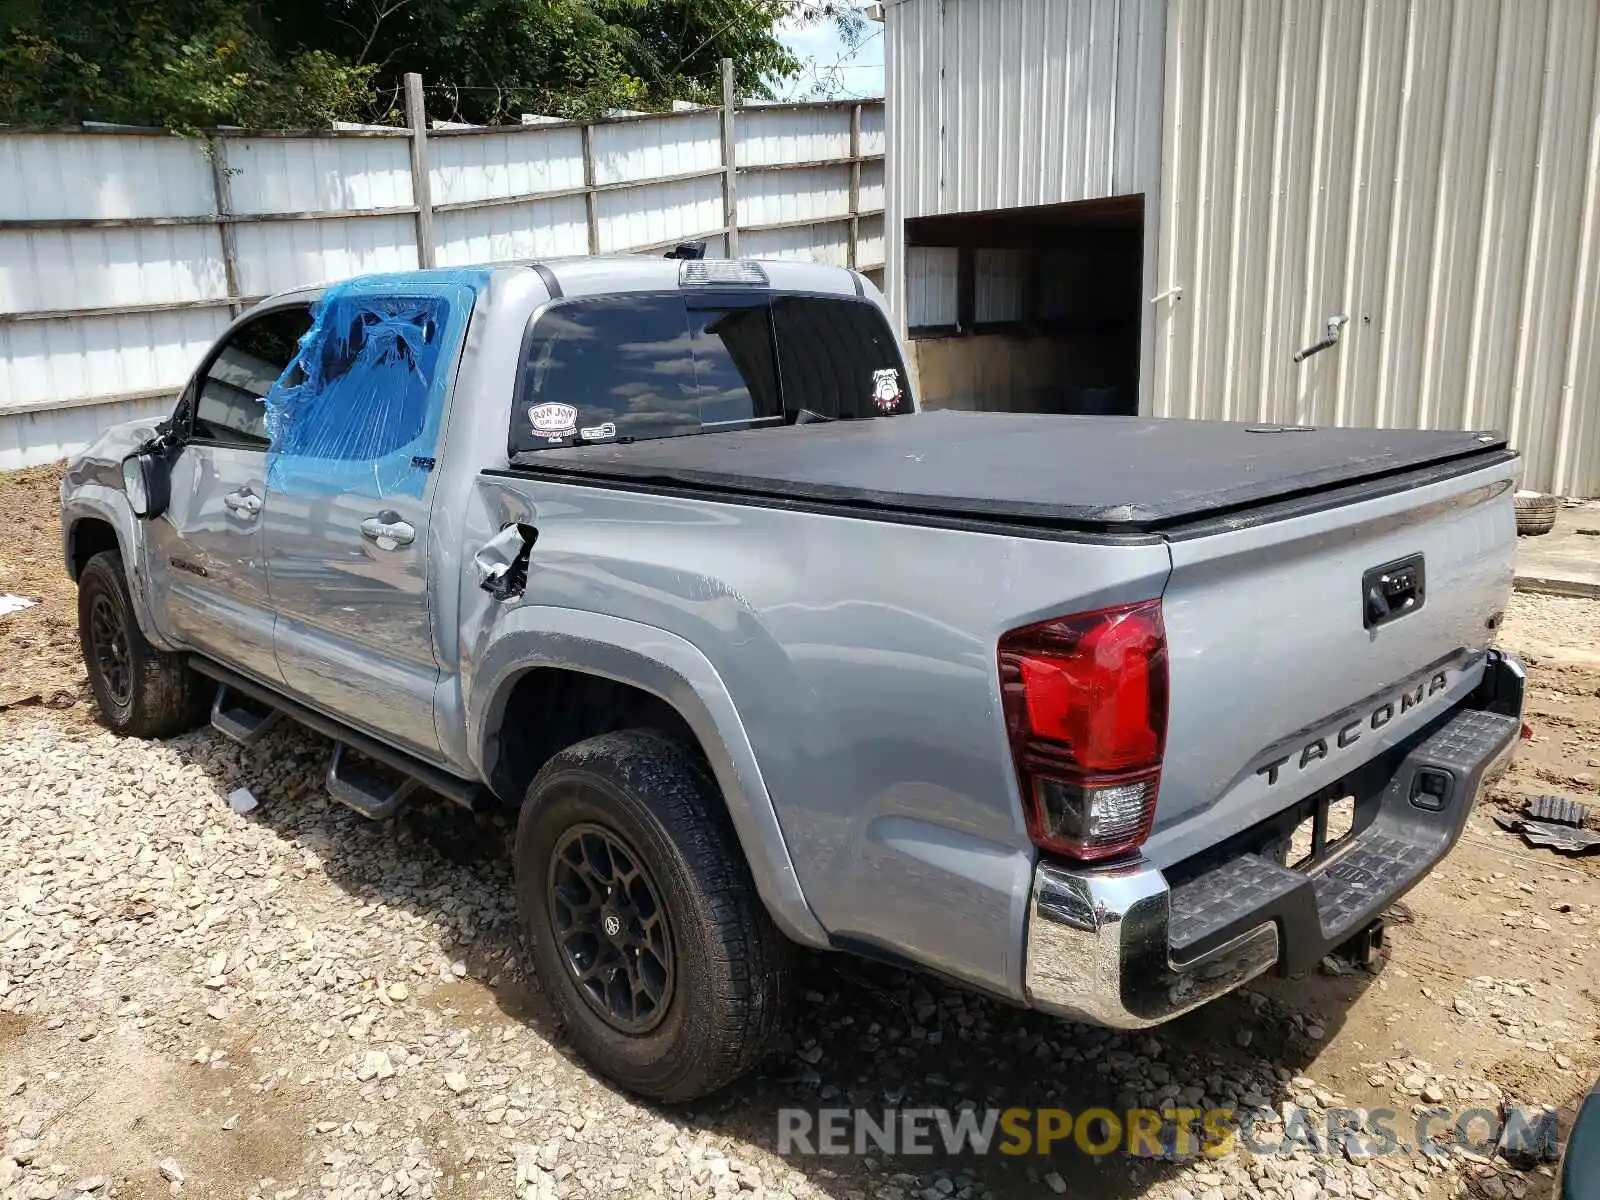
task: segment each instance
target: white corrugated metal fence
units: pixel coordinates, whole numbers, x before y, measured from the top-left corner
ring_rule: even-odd
[[[207,143],[150,131],[0,131],[0,223],[0,469],[48,461],[80,447],[110,423],[164,408],[241,304],[301,284],[419,266],[419,227],[431,228],[431,261],[446,267],[595,252],[659,249],[681,240],[705,238],[713,255],[727,253],[732,185],[741,255],[807,258],[874,271],[883,266],[884,128],[881,100],[713,109],[490,129],[439,129],[428,132],[419,165],[410,129],[271,134],[223,132]],[[428,220],[418,211],[417,169],[427,170]],[[724,122],[730,122],[735,172],[724,163]]]

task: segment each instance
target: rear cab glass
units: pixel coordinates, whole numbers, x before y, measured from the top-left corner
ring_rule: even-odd
[[[868,302],[851,298],[740,292],[698,292],[691,295],[643,293],[561,301],[545,309],[531,324],[509,434],[512,456],[549,447],[615,439],[638,440],[792,424],[806,411],[828,419],[860,419],[912,412],[910,393],[897,343],[881,312]]]

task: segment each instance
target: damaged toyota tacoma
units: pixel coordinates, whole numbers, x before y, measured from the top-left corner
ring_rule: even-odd
[[[532,966],[580,1051],[622,1086],[667,1101],[704,1095],[757,1064],[781,1027],[795,945],[885,959],[1062,1017],[1128,1029],[1163,1022],[1267,972],[1300,973],[1339,948],[1372,943],[1383,911],[1450,851],[1486,781],[1518,742],[1524,675],[1492,642],[1513,580],[1517,457],[1497,435],[919,410],[880,294],[857,273],[819,265],[614,257],[373,277],[273,297],[236,320],[206,356],[168,418],[111,429],[71,464],[61,489],[65,565],[78,584],[83,650],[102,719],[129,736],[171,736],[205,721],[248,745],[286,716],[330,737],[329,792],[367,817],[387,818],[422,788],[469,806],[514,809],[515,902]]]

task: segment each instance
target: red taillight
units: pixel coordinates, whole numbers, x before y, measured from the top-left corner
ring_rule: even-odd
[[[1135,849],[1148,836],[1155,809],[1166,726],[1168,684],[1165,634],[1158,600],[1050,620],[1011,631],[999,640],[999,661],[1002,698],[1030,836],[1038,846],[1083,860],[1105,859]]]

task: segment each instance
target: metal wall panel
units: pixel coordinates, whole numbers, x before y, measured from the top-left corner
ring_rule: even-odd
[[[178,389],[230,315],[226,304],[169,311],[83,312],[222,299],[229,295],[222,229],[208,223],[110,228],[0,228],[0,466],[42,462],[83,446],[104,425],[149,409],[140,392]],[[252,296],[366,272],[410,269],[417,264],[416,222],[410,214],[273,221],[272,214],[383,210],[413,204],[408,137],[228,137],[219,141],[232,213],[269,218],[232,223],[238,296]],[[206,218],[216,213],[216,183],[202,142],[150,133],[0,133],[0,177],[29,182],[0,194],[0,221]],[[726,254],[720,108],[602,123],[592,126],[596,184],[640,183],[594,194],[600,249],[617,252],[703,235],[713,256]],[[438,207],[583,187],[582,128],[560,125],[429,137],[427,146],[432,202]],[[847,215],[849,167],[746,172],[738,176],[746,222],[818,221],[745,237],[742,253],[846,262],[849,232]],[[434,213],[436,261],[449,267],[582,253],[588,249],[587,202],[581,194]],[[811,109],[740,109],[734,119],[738,157],[769,164],[848,154],[851,105],[828,104]],[[882,151],[883,104],[862,101],[863,153]],[[861,221],[860,263],[871,268],[883,260],[881,219]],[[882,205],[882,165],[863,166],[862,204],[869,209]],[[654,184],[651,180],[699,172],[701,177]],[[35,313],[70,310],[74,315],[37,319]]]
[[[1293,422],[1505,429],[1526,456],[1525,485],[1572,494],[1600,494],[1600,364],[1596,356],[1600,239],[1595,228],[1600,197],[1600,6],[1580,0],[1171,0],[1168,33],[1155,341],[1153,409],[1163,414]],[[1339,346],[1296,365],[1291,355],[1322,336],[1329,315],[1350,316]]]
[[[434,138],[429,145],[430,187],[432,203],[443,204],[577,188],[584,186],[583,139],[580,127],[564,126],[548,129],[528,127],[502,134]]]
[[[187,377],[203,353],[230,320],[227,308],[217,308],[0,324],[0,411],[46,406],[48,402],[139,391],[173,385]]]
[[[413,220],[409,215],[273,222],[237,226],[239,283],[246,295],[265,295],[307,284],[340,280],[359,274],[416,269],[418,263]]]
[[[0,409],[0,471],[54,461],[81,450],[110,425],[146,417],[163,415],[172,411],[179,388],[175,386],[171,397],[54,409],[7,416]]]
[[[912,0],[886,5],[886,52],[888,208],[886,276],[890,305],[905,320],[922,285],[905,256],[904,222],[907,218],[1145,193],[1153,204],[1160,182],[1163,0]],[[1153,238],[1145,273],[1152,279]]]
[[[1030,252],[1018,249],[980,249],[974,252],[974,320],[980,323],[1017,321],[1022,319],[1026,311]]]
[[[859,205],[862,212],[883,211],[886,200],[885,175],[885,165],[882,161],[863,163],[861,169]]]
[[[905,251],[906,294],[905,323],[910,328],[955,326],[958,319],[958,297],[957,293],[959,253],[956,249],[947,247],[911,247]]]
[[[743,257],[808,261],[843,267],[848,265],[848,226],[843,222],[829,222],[824,224],[806,225],[789,228],[740,233],[740,252]]]
[[[884,217],[880,215],[860,218],[858,229],[858,268],[881,285],[885,255],[884,236]]]
[[[885,118],[885,104],[881,101],[872,101],[863,105],[860,140],[860,152],[864,155],[884,155],[887,144]]]
[[[194,300],[227,295],[218,230],[208,225],[0,231],[0,314]]]
[[[851,111],[849,107],[821,107],[804,111],[783,106],[769,111],[758,106],[741,110],[736,121],[736,163],[742,166],[807,162],[850,157]],[[863,126],[867,123],[864,109]]]
[[[583,254],[587,253],[587,219],[585,201],[580,195],[435,215],[436,262],[443,267]]]
[[[713,176],[600,193],[597,198],[599,250],[607,252],[658,244],[719,229],[725,224],[721,177]]]
[[[716,109],[647,120],[595,125],[592,136],[596,182],[601,184],[662,177],[715,168],[722,165],[720,115]]]
[[[737,204],[738,218],[741,225],[756,225],[834,217],[848,217],[850,210],[850,168],[846,166],[827,166],[781,171],[752,173],[739,178]]]
[[[223,166],[228,170],[231,208],[234,213],[252,214],[388,208],[413,204],[409,142],[401,138],[274,138],[226,139],[220,142]]]
[[[211,214],[215,212],[211,167],[196,141],[176,138],[64,134],[0,139],[0,179],[12,184],[0,190],[0,219],[61,218],[98,219]]]

